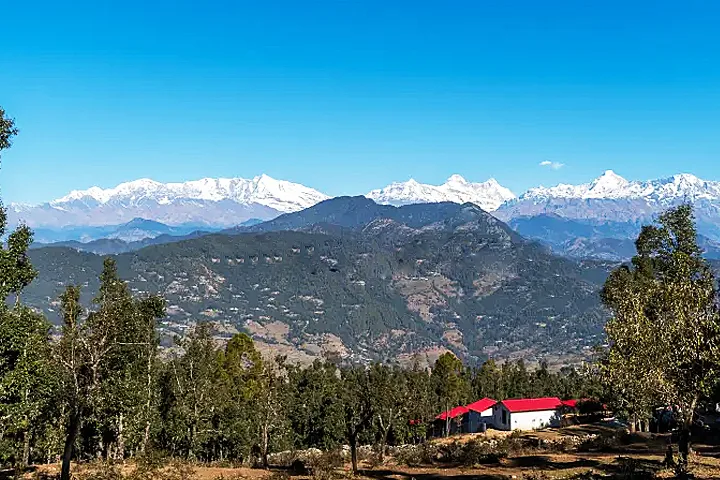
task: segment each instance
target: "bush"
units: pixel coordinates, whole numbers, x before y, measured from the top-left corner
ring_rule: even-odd
[[[544,442],[542,445],[543,449],[548,452],[561,453],[565,453],[573,451],[577,449],[579,442],[577,437],[562,437],[556,440]]]
[[[472,466],[484,464],[494,464],[499,463],[501,459],[507,457],[507,453],[498,449],[497,445],[486,441],[473,440],[466,443],[459,452],[459,457],[455,459],[456,463],[465,466]]]
[[[395,457],[398,464],[404,464],[411,467],[416,467],[426,465],[432,465],[439,456],[439,450],[436,445],[428,442],[418,445],[408,445],[398,450]]]
[[[130,480],[165,480],[165,469],[168,463],[167,458],[157,453],[149,453],[137,458],[135,470],[126,477]]]
[[[76,475],[79,480],[123,480],[124,477],[119,466],[116,464],[109,462],[101,462],[99,463],[95,463],[89,466],[88,469]]]
[[[549,479],[548,475],[544,472],[540,471],[534,471],[527,473],[523,474],[523,480],[547,480]]]
[[[309,463],[311,475],[316,480],[332,480],[339,477],[337,470],[344,465],[343,453],[339,450],[330,450],[312,459]]]
[[[292,451],[285,451],[283,452],[273,453],[268,456],[268,462],[272,465],[284,467],[290,467],[294,461],[298,459],[296,452]]]
[[[523,438],[521,434],[514,432],[512,434],[497,442],[496,447],[496,451],[506,456],[516,455],[536,447],[530,444],[531,440]]]
[[[623,445],[627,443],[627,433],[623,432],[617,432],[619,433],[597,435],[597,436],[587,439],[579,444],[577,448],[579,452],[615,452],[621,449]]]
[[[190,465],[184,462],[178,461],[173,461],[170,466],[164,473],[163,480],[192,480],[195,476],[195,469]]]
[[[460,466],[472,466],[484,464],[494,464],[499,463],[501,459],[508,457],[508,450],[502,443],[491,440],[479,439],[474,439],[464,443],[456,441],[448,444],[434,445],[432,450],[427,449],[423,450],[417,449],[406,451],[399,460],[411,466],[426,465],[438,461]]]

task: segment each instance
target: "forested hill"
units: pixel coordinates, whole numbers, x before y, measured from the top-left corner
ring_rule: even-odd
[[[354,359],[399,358],[410,361],[416,353],[432,357],[447,348],[471,361],[489,356],[522,356],[529,359],[579,356],[601,340],[601,328],[607,316],[599,305],[598,290],[607,273],[604,265],[592,262],[578,263],[552,255],[547,248],[523,239],[504,224],[474,205],[445,203],[400,207],[381,206],[363,197],[346,197],[326,201],[298,213],[284,215],[271,222],[180,242],[157,245],[117,256],[119,271],[135,291],[160,293],[170,302],[165,331],[181,333],[200,320],[214,320],[226,335],[246,330],[262,345],[301,361],[330,353]],[[56,316],[57,305],[47,302],[56,298],[65,283],[84,284],[87,295],[95,291],[102,261],[100,256],[57,247],[32,250],[31,257],[41,274],[24,295],[28,302]]]

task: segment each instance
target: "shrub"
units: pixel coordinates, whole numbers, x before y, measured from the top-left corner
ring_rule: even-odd
[[[165,480],[166,476],[164,470],[168,462],[166,457],[156,453],[148,453],[136,459],[136,469],[126,476],[130,480]]]
[[[619,433],[604,434],[589,438],[580,443],[577,448],[579,452],[614,452],[619,450],[627,441],[627,434],[624,432],[617,432]]]
[[[75,476],[80,480],[123,480],[123,475],[119,466],[110,462],[99,462],[91,465],[84,471]]]
[[[169,470],[168,468],[164,473],[163,480],[192,480],[195,476],[195,469],[190,465],[184,462],[179,461],[175,461],[170,464]]]
[[[472,440],[465,444],[459,453],[459,457],[455,459],[457,463],[464,466],[471,466],[483,464],[492,464],[499,463],[500,459],[508,455],[504,452],[498,450],[497,445],[486,441]]]
[[[310,460],[310,470],[312,477],[316,480],[332,480],[339,477],[337,470],[344,465],[343,453],[339,450],[331,450],[324,453]]]
[[[533,448],[530,444],[531,440],[522,438],[522,435],[517,435],[515,431],[512,434],[497,442],[496,447],[496,451],[506,456],[516,455]]]
[[[564,453],[576,450],[579,442],[577,437],[562,437],[556,440],[544,442],[542,446],[545,451],[559,453]]]
[[[411,467],[416,467],[426,465],[432,465],[439,456],[439,450],[435,444],[427,442],[419,445],[412,445],[406,446],[398,450],[395,458],[398,464],[404,464]]]
[[[290,467],[294,461],[298,459],[296,452],[292,451],[285,451],[283,452],[273,453],[268,456],[268,462],[273,465],[284,467]]]
[[[549,479],[548,475],[544,472],[540,471],[534,471],[527,473],[523,474],[523,480],[547,480]]]

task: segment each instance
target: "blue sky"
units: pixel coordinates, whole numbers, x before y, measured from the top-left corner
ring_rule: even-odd
[[[21,132],[13,148],[4,155],[0,172],[0,192],[5,202],[41,202],[93,185],[106,187],[145,176],[161,181],[181,181],[210,176],[252,177],[261,173],[310,185],[332,195],[357,193],[411,178],[437,184],[455,172],[477,182],[493,177],[518,193],[533,185],[588,181],[609,168],[630,179],[649,179],[686,171],[708,179],[720,179],[720,4],[715,2],[480,1],[417,2],[360,0],[312,1],[98,1],[48,2],[40,1],[4,3],[0,17],[0,104],[16,119]],[[566,164],[558,170],[538,165],[543,160]]]

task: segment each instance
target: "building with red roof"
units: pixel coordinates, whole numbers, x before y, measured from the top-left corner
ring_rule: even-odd
[[[439,436],[447,434],[462,433],[462,425],[463,417],[469,410],[463,406],[457,406],[436,416],[433,425],[433,436]]]
[[[494,408],[493,419],[493,423],[496,428],[502,430],[531,430],[540,429],[552,426],[559,426],[561,417],[560,411],[563,406],[563,402],[557,397],[546,397],[542,398],[520,399],[510,399],[497,403]]]
[[[474,411],[481,414],[492,410],[492,409],[498,402],[495,400],[486,397],[482,399],[468,405],[466,407],[469,411]]]
[[[494,413],[493,408],[498,402],[495,400],[487,397],[470,404],[466,406],[468,412],[463,418],[463,431],[470,433],[474,433],[485,430],[488,426],[492,426],[494,423]],[[485,428],[483,428],[483,424],[485,424]]]
[[[449,417],[450,419],[454,419],[468,413],[468,409],[463,406],[458,406],[450,410],[442,413],[436,416],[436,420],[445,420]]]

